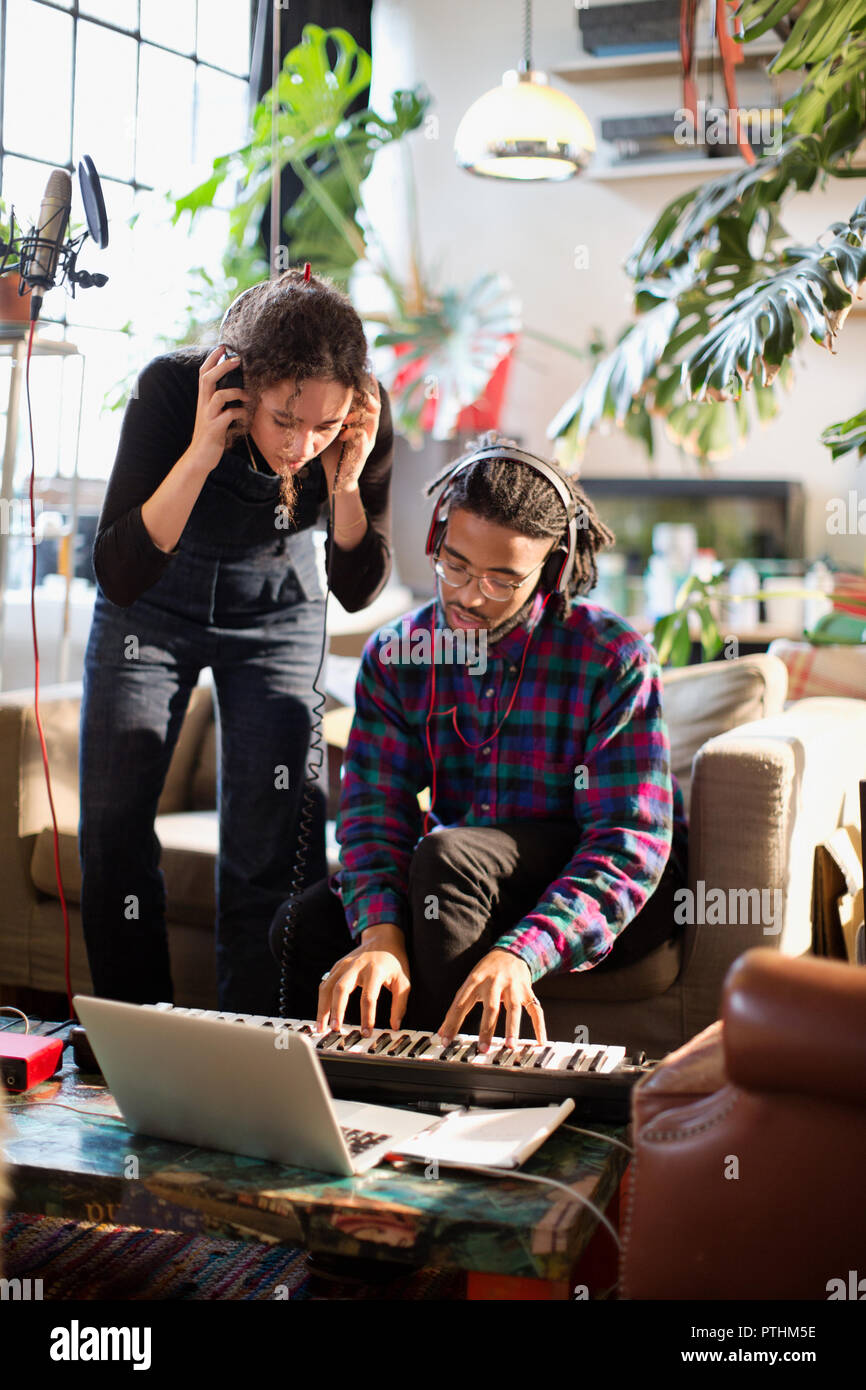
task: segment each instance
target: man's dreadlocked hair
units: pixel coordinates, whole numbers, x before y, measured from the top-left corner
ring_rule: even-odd
[[[530,465],[505,458],[483,459],[464,470],[455,480],[448,502],[449,511],[461,509],[531,538],[562,538],[568,520],[560,497],[548,481]],[[575,560],[571,575],[567,577],[567,599],[589,593],[599,582],[595,554],[615,544],[615,534],[601,522],[592,504],[575,479],[551,463],[570,494],[577,519],[577,540]],[[424,489],[428,496],[438,491],[454,462]],[[494,437],[491,441],[480,440],[472,450],[497,444],[511,445],[512,441]]]

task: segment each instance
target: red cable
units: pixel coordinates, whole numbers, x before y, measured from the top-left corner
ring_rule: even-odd
[[[723,73],[723,79],[730,113],[739,110],[737,97],[735,67],[744,60],[743,47],[735,42],[728,27],[728,15],[727,8],[736,0],[716,0],[716,12],[717,34]],[[737,115],[737,145],[744,160],[751,165],[757,162],[756,156],[745,136]],[[735,32],[740,32],[742,27],[734,16]]]
[[[695,56],[695,35],[696,5],[695,0],[681,0],[679,28],[679,41],[683,79],[683,107],[691,114],[693,122],[697,124],[697,89],[694,78]]]
[[[31,585],[31,620],[34,655],[34,712],[41,749],[47,791],[52,821],[55,871],[64,924],[65,940],[65,976],[69,1019],[74,1017],[70,971],[70,929],[67,905],[63,887],[60,865],[58,828],[52,791],[46,743],[39,708],[39,654],[36,619],[35,597],[37,564],[35,520],[35,447],[30,390],[30,364],[36,320],[31,320],[28,341],[25,378],[31,457],[31,469],[29,489],[32,554]]]
[[[497,737],[512,709],[521,683],[530,643],[536,627],[541,620],[548,602],[557,590],[552,590],[546,595],[537,622],[530,631],[525,642],[517,681],[506,711],[493,733],[478,743],[470,743],[462,736],[457,725],[457,705],[447,709],[434,711],[433,706],[435,699],[435,611],[431,618],[431,694],[425,726],[425,735],[428,753],[432,767],[429,810],[425,812],[423,825],[425,834],[429,832],[429,824],[435,803],[437,770],[435,757],[433,753],[430,735],[430,721],[433,715],[451,714],[453,727],[458,738],[467,748],[474,749],[480,748]]]

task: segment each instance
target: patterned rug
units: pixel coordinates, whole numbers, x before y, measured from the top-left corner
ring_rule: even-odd
[[[310,1299],[462,1299],[465,1295],[465,1275],[458,1271],[429,1269],[407,1272],[386,1283],[362,1283],[330,1276],[312,1278],[308,1252],[277,1245],[189,1236],[177,1232],[104,1224],[84,1223],[10,1212],[2,1232],[4,1278],[41,1279],[43,1300],[176,1301]]]

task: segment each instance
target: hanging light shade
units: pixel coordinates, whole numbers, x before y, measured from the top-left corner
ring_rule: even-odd
[[[525,0],[524,57],[519,69],[505,72],[501,86],[487,92],[471,105],[459,124],[454,145],[457,162],[463,168],[482,176],[529,181],[534,180],[560,181],[572,177],[585,168],[596,147],[592,128],[585,114],[570,97],[548,85],[546,73],[531,69],[531,2]]]

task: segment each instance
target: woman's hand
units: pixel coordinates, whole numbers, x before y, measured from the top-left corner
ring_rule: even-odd
[[[336,962],[319,986],[316,1028],[323,1031],[327,1019],[332,1029],[340,1029],[349,998],[356,988],[361,987],[361,1029],[368,1036],[374,1027],[378,997],[383,987],[390,991],[392,999],[390,1018],[390,1027],[396,1029],[400,1027],[410,991],[409,967],[403,932],[396,925],[383,923],[366,929],[362,934],[362,944]]]
[[[381,405],[379,387],[374,377],[368,377],[365,390],[354,393],[351,407],[336,438],[319,456],[327,479],[329,493],[333,494],[338,464],[339,470],[338,492],[356,489],[361,474],[375,442],[379,424]]]
[[[225,436],[229,423],[246,415],[246,405],[226,407],[226,401],[247,401],[250,395],[243,387],[220,388],[220,379],[240,365],[239,359],[230,357],[220,360],[227,351],[225,345],[219,345],[204,361],[199,372],[198,398],[193,436],[186,454],[209,472],[217,466],[226,448]]]

